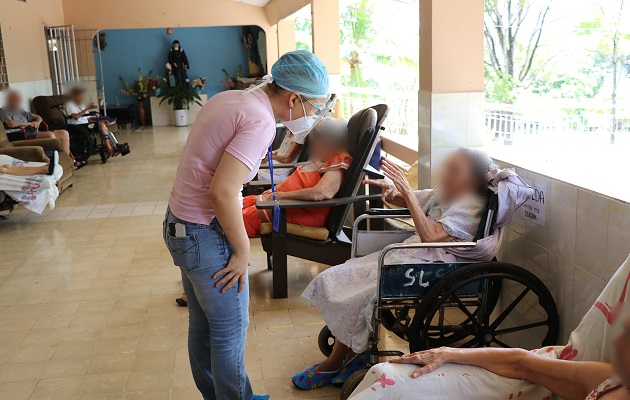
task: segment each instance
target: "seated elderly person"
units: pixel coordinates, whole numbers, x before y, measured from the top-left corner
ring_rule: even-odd
[[[370,334],[373,305],[377,298],[378,259],[380,251],[366,256],[349,260],[343,264],[329,268],[314,278],[302,295],[317,307],[336,339],[332,354],[325,360],[293,376],[292,380],[295,385],[304,389],[315,389],[331,383],[343,383],[356,371],[365,368],[369,360],[368,343]],[[405,178],[403,169],[386,159],[382,162],[383,173],[392,181],[380,180],[369,180],[365,183],[379,185],[383,190],[383,200],[409,209],[417,232],[408,242],[472,241],[479,228],[486,205],[487,174],[494,166],[489,157],[483,153],[475,150],[459,149],[446,160],[442,172],[439,188],[413,191]],[[401,250],[390,253],[385,262],[398,264],[442,261],[446,262],[463,261],[446,251],[438,253],[418,248]]]
[[[464,349],[442,348],[419,352],[392,360],[393,363],[416,364],[421,366],[412,372],[412,377],[416,378],[436,370],[445,363],[449,363],[476,366],[505,377],[525,380],[544,387],[556,395],[568,400],[597,400],[630,399],[630,319],[625,319],[620,331],[613,339],[614,355],[612,363],[584,361],[573,361],[543,357],[530,351],[519,349],[486,348],[478,349]]]
[[[21,93],[15,90],[11,90],[7,93],[4,107],[0,109],[0,119],[5,125],[7,136],[10,141],[39,138],[58,138],[61,142],[62,148],[66,153],[70,155],[70,140],[68,130],[41,131],[40,128],[43,120],[40,116],[27,111],[22,108],[22,97]]]
[[[299,135],[294,135],[292,132],[288,131],[281,143],[280,147],[272,152],[272,158],[274,166],[279,164],[283,164],[296,162],[302,149],[308,133],[308,131]],[[278,168],[274,167],[274,179],[276,182],[284,180],[290,175],[293,170],[292,168]],[[265,180],[270,180],[270,175],[269,170],[263,169],[258,170],[258,179]],[[263,159],[263,164],[267,164],[267,159]]]
[[[291,200],[310,200],[314,201],[334,198],[340,188],[345,174],[351,163],[351,158],[347,152],[347,122],[330,118],[324,118],[310,133],[311,138],[309,146],[310,162],[300,166],[285,180],[276,189],[276,198]],[[272,222],[272,213],[267,210],[257,210],[256,205],[256,199],[272,199],[271,189],[259,196],[247,196],[243,203],[243,218],[247,232],[250,237],[258,236],[261,222]],[[312,227],[324,227],[332,208],[291,209],[287,211],[287,222]]]
[[[109,128],[111,119],[104,117],[97,118],[90,115],[91,110],[99,109],[95,103],[86,104],[86,90],[78,86],[72,88],[69,93],[69,100],[64,106],[66,113],[69,116],[68,123],[74,125],[88,125],[93,123],[97,132],[100,133],[102,143],[106,150],[108,157],[114,157],[122,153],[125,156],[125,145],[128,150],[128,143],[120,144],[113,133],[109,131]]]

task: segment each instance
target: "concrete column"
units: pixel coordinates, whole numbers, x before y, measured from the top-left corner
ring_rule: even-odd
[[[281,19],[277,24],[277,39],[278,57],[284,54],[287,52],[296,50],[295,25],[295,21],[292,19]]]
[[[313,52],[323,61],[327,68],[330,75],[331,88],[330,93],[340,93],[341,80],[340,79],[341,66],[340,45],[340,17],[339,0],[312,0],[311,4],[312,10],[313,46]]]
[[[474,147],[482,145],[483,125],[484,79],[483,69],[484,55],[483,22],[484,14],[484,0],[420,0],[420,74],[418,151],[419,157],[419,188],[431,188],[436,182],[435,172],[440,163],[449,152],[459,147]]]

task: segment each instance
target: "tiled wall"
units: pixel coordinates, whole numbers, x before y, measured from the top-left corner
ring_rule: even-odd
[[[419,187],[432,187],[431,183],[435,181],[435,171],[439,170],[440,163],[452,150],[461,147],[477,147],[482,146],[481,136],[484,131],[483,122],[484,92],[436,94],[420,91],[419,96]],[[455,115],[465,116],[465,118],[454,118]]]
[[[630,253],[630,204],[606,197],[521,168],[516,168],[517,173],[523,177],[547,187],[546,202],[546,225],[542,227],[531,222],[518,213],[510,224],[499,255],[499,260],[522,266],[533,272],[544,281],[554,297],[559,311],[561,327],[560,342],[565,342],[569,334],[578,324],[613,274]],[[507,163],[496,161],[502,167],[512,167]]]

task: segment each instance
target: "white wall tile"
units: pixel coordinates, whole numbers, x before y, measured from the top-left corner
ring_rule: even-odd
[[[554,298],[559,313],[561,330],[565,332],[571,332],[573,325],[572,319],[573,299],[573,286],[575,265],[569,262],[552,252],[549,252],[549,259],[545,283]]]
[[[487,136],[485,130],[484,112],[485,92],[472,92],[468,93],[467,116],[467,141],[466,145],[469,147],[476,147],[483,146],[484,142],[483,138]]]
[[[431,145],[433,149],[440,148],[455,148],[465,146],[467,141],[466,135],[467,115],[467,105],[468,97],[467,93],[454,93],[450,94],[433,94],[431,100]]]
[[[429,92],[421,91],[419,93],[419,106],[418,110],[419,132],[419,138],[418,143],[420,146],[431,147],[431,95]]]
[[[574,272],[572,310],[572,327],[571,331],[576,328],[583,317],[593,304],[606,285],[605,281],[590,273],[582,268],[576,267]]]
[[[547,211],[546,220],[549,249],[561,256],[572,262],[575,260],[575,243],[577,216],[577,188],[573,186],[555,180],[551,180],[551,201],[547,205]]]
[[[607,235],[608,231],[608,216],[609,200],[599,195],[580,189],[577,194],[577,211],[575,257],[575,262],[582,267],[593,274],[605,280],[609,280],[612,275],[606,268]]]
[[[613,200],[609,200],[609,219],[607,241],[607,253],[606,257],[607,261],[606,270],[610,277],[618,268],[628,256],[630,253],[630,204],[620,202]]]

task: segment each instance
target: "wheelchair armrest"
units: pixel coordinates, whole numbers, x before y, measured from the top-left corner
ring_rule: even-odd
[[[391,216],[399,218],[405,216],[411,216],[410,210],[406,208],[372,208],[367,210],[366,209],[366,214],[371,215],[376,215]]]
[[[376,169],[369,165],[366,165],[366,166],[363,170],[370,178],[375,179],[373,178],[380,179],[384,179],[385,177],[381,172],[376,170]]]
[[[350,204],[359,202],[379,199],[381,195],[360,195],[362,196],[345,197],[319,201],[297,200],[279,200],[278,203],[281,209],[300,208],[308,208],[331,207]],[[272,200],[261,201],[259,200],[255,202],[258,209],[273,209],[277,202]]]
[[[302,165],[306,165],[310,162],[299,162],[297,163],[276,164],[273,165],[274,169],[279,168],[285,168],[283,169],[292,168],[296,168]],[[261,164],[259,168],[260,169],[269,169],[269,165],[268,163],[266,164]]]

